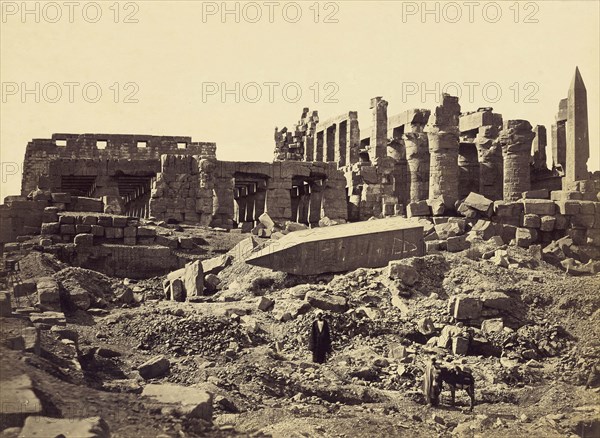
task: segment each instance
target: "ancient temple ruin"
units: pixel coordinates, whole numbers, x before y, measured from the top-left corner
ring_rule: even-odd
[[[551,129],[551,166],[547,166],[546,127],[525,121],[504,118],[488,107],[465,112],[457,97],[444,94],[439,105],[431,109],[409,109],[388,116],[388,102],[381,97],[371,99],[371,124],[361,128],[357,111],[349,111],[322,121],[317,111],[304,108],[299,121],[291,128],[276,129],[274,162],[235,162],[218,160],[215,143],[193,141],[191,137],[99,134],[54,134],[48,139],[34,139],[27,145],[20,197],[8,197],[0,210],[3,242],[11,241],[18,235],[39,230],[46,192],[69,194],[69,203],[56,202],[59,210],[94,211],[249,231],[257,225],[261,215],[266,212],[275,223],[295,222],[309,226],[359,221],[375,217],[461,214],[460,203],[473,191],[492,201],[515,201],[534,189],[579,191],[585,199],[597,201],[598,175],[589,174],[586,163],[589,157],[586,90],[580,73],[577,69],[566,98],[560,101],[556,122]],[[27,198],[39,202],[39,208],[34,208],[26,202]]]

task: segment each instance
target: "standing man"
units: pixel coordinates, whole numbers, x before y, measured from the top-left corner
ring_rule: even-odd
[[[309,342],[309,348],[312,352],[313,356],[313,362],[321,364],[325,362],[327,354],[332,352],[330,328],[328,323],[324,318],[323,312],[319,310],[317,313],[317,319],[313,322]]]

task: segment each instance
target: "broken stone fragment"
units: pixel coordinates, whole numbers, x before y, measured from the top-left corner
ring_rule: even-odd
[[[209,274],[204,276],[204,284],[206,292],[210,294],[214,293],[219,290],[219,287],[221,283],[221,279],[216,275],[211,273]]]
[[[408,286],[413,286],[419,279],[419,274],[417,270],[413,267],[401,261],[396,260],[390,262],[388,266],[388,277],[393,279],[397,279],[401,280],[404,285]]]
[[[264,296],[259,298],[257,308],[262,311],[267,311],[272,308],[275,303],[274,301]]]
[[[347,310],[347,299],[343,297],[329,294],[325,292],[312,290],[308,292],[305,298],[308,303],[312,306],[319,309],[328,311],[337,312],[341,313]]]
[[[78,418],[54,418],[38,416],[29,416],[25,421],[24,425],[19,435],[23,437],[67,437],[90,438],[110,438],[110,429],[106,421],[100,417]]]
[[[463,204],[481,213],[486,216],[491,216],[493,209],[494,202],[486,197],[476,193],[471,192],[463,202]]]
[[[175,411],[187,418],[195,418],[204,420],[208,422],[212,422],[213,405],[213,397],[212,393],[195,388],[171,384],[149,384],[144,387],[142,396],[150,397],[161,403],[175,406]]]
[[[503,331],[504,327],[503,321],[502,318],[496,318],[492,319],[484,320],[481,325],[481,329],[483,333],[498,333]]]
[[[232,257],[228,253],[223,255],[219,256],[209,259],[202,261],[202,269],[205,275],[208,274],[217,274],[227,267],[231,262]]]
[[[162,376],[168,372],[170,368],[170,363],[168,359],[162,355],[154,357],[147,361],[143,364],[139,366],[138,371],[141,377],[146,380]]]

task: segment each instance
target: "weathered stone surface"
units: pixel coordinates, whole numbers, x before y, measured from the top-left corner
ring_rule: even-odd
[[[502,332],[504,327],[504,326],[502,318],[493,318],[495,319],[490,319],[482,321],[481,328],[482,332],[487,333],[493,333]]]
[[[566,137],[566,157],[565,180],[569,182],[589,179],[589,175],[587,167],[587,162],[590,156],[589,147],[588,119],[587,108],[587,91],[578,68],[577,67],[568,92],[567,108]]]
[[[65,315],[61,312],[43,312],[41,313],[33,313],[29,315],[30,321],[34,324],[47,324],[52,326],[56,325],[61,326],[66,326],[66,320]]]
[[[426,200],[421,201],[412,202],[407,205],[407,217],[424,216],[431,216],[431,209]]]
[[[212,274],[205,275],[204,280],[204,284],[205,290],[209,293],[213,293],[217,291],[218,290],[221,283],[221,279],[216,275],[211,273]]]
[[[504,174],[504,201],[511,201],[516,200],[522,197],[522,193],[530,190],[531,186],[529,165],[532,141],[535,135],[532,131],[532,127],[528,121],[522,120],[509,120],[504,122],[503,128],[496,142],[502,147]]]
[[[51,198],[52,198],[52,202],[57,203],[65,203],[67,204],[71,202],[71,195],[68,193],[52,193]]]
[[[260,223],[261,223],[267,228],[265,229],[271,230],[275,227],[275,223],[271,218],[269,214],[265,212],[266,213],[261,214],[258,219]]]
[[[541,219],[539,215],[533,214],[527,214],[523,216],[522,226],[528,228],[540,228],[541,226]]]
[[[347,308],[347,299],[343,297],[335,295],[332,295],[322,291],[309,291],[305,297],[306,301],[312,306],[323,310],[335,312],[344,312]]]
[[[93,234],[89,234],[85,233],[86,234],[77,234],[74,238],[74,243],[76,247],[88,247],[93,246]]]
[[[147,384],[144,388],[141,396],[150,397],[161,403],[172,405],[177,405],[176,410],[181,415],[188,418],[196,418],[211,422],[213,411],[213,397],[212,393],[201,390],[199,388],[189,387],[171,384]]]
[[[184,273],[182,279],[184,286],[186,294],[186,298],[201,296],[203,295],[203,288],[204,290],[203,281],[204,277],[203,266],[200,260],[196,260],[196,261],[186,264]]]
[[[537,242],[538,238],[538,234],[536,229],[532,228],[517,228],[515,237],[517,245],[523,247],[528,247],[533,243]]]
[[[50,277],[41,277],[36,280],[37,291],[38,295],[38,302],[43,306],[50,308],[54,310],[60,310],[60,295],[58,282],[54,278]]]
[[[514,303],[509,296],[502,292],[494,291],[484,292],[479,298],[485,308],[486,307],[501,310],[510,310]]]
[[[435,225],[435,231],[439,239],[443,240],[462,234],[461,229],[458,223],[452,222],[446,222],[448,223],[439,224]]]
[[[32,415],[41,414],[43,408],[42,404],[33,391],[33,386],[30,377],[25,374],[22,374],[8,379],[2,380],[2,389],[0,392],[0,427],[3,429],[10,427],[21,427],[27,417]],[[39,435],[25,435],[21,432],[18,436],[56,436],[47,434]]]
[[[10,293],[6,291],[0,291],[0,316],[2,317],[6,317],[11,316],[12,310]]]
[[[446,242],[446,248],[448,252],[457,252],[465,250],[470,247],[470,243],[467,239],[465,235],[460,235],[462,236],[449,237]]]
[[[417,270],[413,267],[401,261],[391,261],[388,266],[388,274],[389,278],[401,280],[405,285],[409,286],[413,286],[419,279],[419,274]]]
[[[482,303],[479,299],[471,297],[458,295],[456,299],[454,306],[454,312],[453,316],[458,320],[471,319],[475,319],[480,316],[482,307]]]
[[[110,438],[110,429],[108,424],[100,417],[93,417],[76,419],[72,418],[55,418],[39,416],[34,415],[26,418],[23,428],[19,434],[20,437],[35,437],[96,438]]]
[[[463,202],[467,206],[478,211],[487,216],[491,216],[493,209],[494,202],[486,197],[476,193],[471,192]]]
[[[168,359],[161,355],[152,358],[139,366],[138,371],[141,377],[147,380],[165,375],[170,369],[170,363]]]
[[[467,355],[469,347],[469,339],[461,336],[457,336],[452,338],[452,350],[453,354],[458,355]]]
[[[555,216],[542,216],[541,219],[540,230],[542,231],[549,232],[554,230],[557,220]]]
[[[223,255],[219,256],[209,259],[202,261],[202,269],[205,274],[217,274],[220,272],[231,263],[231,257],[228,253]]]
[[[523,199],[524,211],[525,214],[552,215],[556,213],[556,206],[554,202],[549,200],[533,199]]]
[[[275,303],[274,301],[264,296],[259,298],[257,308],[262,311],[267,311],[272,308]]]
[[[536,190],[532,190],[524,192],[523,193],[522,195],[524,199],[550,199],[550,195],[548,190],[546,189],[540,189]]]

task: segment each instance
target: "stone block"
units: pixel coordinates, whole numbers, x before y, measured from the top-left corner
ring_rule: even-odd
[[[10,292],[6,291],[0,291],[0,316],[3,317],[7,317],[11,316],[12,313],[11,298]]]
[[[481,219],[477,221],[471,230],[473,232],[479,237],[484,240],[488,240],[493,237],[500,234],[500,230],[501,226],[493,222],[486,220]]]
[[[525,199],[550,199],[550,195],[548,190],[546,189],[537,189],[539,190],[534,190],[526,191],[522,193],[522,197]]]
[[[22,437],[62,437],[93,438],[111,438],[109,425],[100,417],[78,418],[59,418],[30,415],[25,421],[23,427],[17,436]]]
[[[76,247],[89,247],[93,246],[93,235],[91,234],[77,234],[74,239],[74,243]]]
[[[328,311],[337,312],[341,313],[347,310],[347,302],[346,298],[339,296],[326,293],[326,292],[313,290],[306,293],[305,300],[312,306],[319,309]]]
[[[135,237],[124,237],[123,239],[123,243],[126,245],[133,246],[137,244],[137,238]]]
[[[182,278],[184,284],[184,288],[186,293],[186,298],[202,296],[204,288],[203,281],[204,277],[203,266],[200,260],[196,260],[196,261],[186,264]]]
[[[463,202],[467,206],[478,211],[486,216],[490,216],[493,210],[493,201],[477,193],[471,192]]]
[[[150,227],[144,226],[139,226],[137,229],[137,233],[138,237],[155,237],[156,235],[156,229]]]
[[[160,355],[161,356],[156,356],[147,361],[138,367],[138,371],[141,377],[146,380],[162,376],[168,373],[170,367],[170,363],[168,359],[164,356]]]
[[[524,214],[522,222],[522,226],[528,228],[537,228],[539,229],[541,225],[541,219],[539,215],[533,214]]]
[[[502,318],[493,318],[495,319],[490,319],[482,321],[481,328],[482,332],[487,334],[490,333],[498,333],[503,331],[504,327],[503,321]]]
[[[561,214],[557,214],[554,216],[556,221],[555,222],[554,228],[557,230],[566,230],[569,225],[569,218]]]
[[[128,226],[124,228],[123,233],[124,237],[127,238],[136,237],[137,235],[137,227],[129,226]]]
[[[580,192],[576,191],[565,191],[559,190],[561,191],[552,191],[550,194],[550,199],[554,201],[577,200],[582,200],[584,195]]]
[[[579,201],[557,201],[556,204],[558,207],[559,213],[563,215],[579,215],[581,211],[579,206],[581,205]]]
[[[518,217],[522,214],[524,209],[524,205],[520,202],[516,202],[494,201],[494,215],[501,217]]]
[[[78,224],[74,227],[76,228],[76,232],[77,234],[84,233],[90,233],[91,231],[91,225],[82,224]]]
[[[82,224],[87,225],[97,225],[98,223],[98,217],[96,216],[87,215],[82,218]]]
[[[75,225],[61,225],[60,228],[60,232],[61,234],[70,235],[74,235],[76,232]]]
[[[412,202],[407,205],[407,217],[424,216],[431,216],[431,211],[430,207],[427,203],[427,201],[420,201],[416,202]]]
[[[541,217],[541,221],[540,230],[542,231],[549,232],[555,230],[556,218],[555,216],[543,216]]]
[[[99,216],[97,222],[98,225],[105,227],[112,227],[113,225],[113,218],[110,216]]]
[[[550,215],[554,215],[556,212],[556,204],[552,201],[548,200],[534,199],[524,199],[522,202],[524,206],[524,213],[527,214]]]
[[[515,239],[518,246],[523,247],[528,247],[532,244],[537,242],[538,238],[538,230],[531,228],[524,228],[520,227],[516,229]]]
[[[511,309],[514,304],[512,300],[509,296],[502,292],[496,291],[491,291],[482,293],[479,299],[482,303],[483,307],[488,308],[507,311]]]
[[[50,308],[54,310],[60,310],[60,299],[59,286],[57,282],[54,278],[50,277],[41,277],[36,280],[36,287],[38,296],[38,300],[39,304],[45,307]]]
[[[409,286],[413,286],[419,279],[419,274],[417,270],[413,267],[399,260],[389,262],[387,272],[389,278],[401,280],[403,284]]]
[[[221,280],[217,275],[213,274],[209,274],[204,276],[204,287],[207,292],[211,294],[217,292],[221,283]]]
[[[465,250],[470,247],[470,242],[467,240],[465,235],[460,235],[462,236],[449,237],[446,242],[446,248],[448,252],[457,252]]]
[[[261,214],[258,219],[260,223],[264,225],[266,229],[271,230],[275,227],[275,223],[267,212],[266,212],[262,214]]]
[[[262,311],[267,311],[273,307],[275,303],[274,301],[268,298],[263,296],[264,297],[260,297],[258,301],[257,308]]]
[[[470,297],[462,295],[463,296],[457,296],[454,305],[454,312],[453,316],[458,320],[473,319],[477,319],[481,314],[482,306],[482,302],[478,298]]]
[[[452,337],[452,350],[453,354],[458,355],[467,355],[469,347],[469,342],[468,338],[462,337],[463,336]]]
[[[459,224],[451,222],[440,224],[435,225],[435,231],[439,239],[445,240],[450,237],[454,237],[462,234]]]
[[[40,332],[38,328],[34,327],[26,327],[21,329],[21,335],[23,339],[24,343],[24,351],[33,353],[39,356],[41,353]]]
[[[202,269],[205,274],[217,274],[227,267],[231,263],[232,257],[228,254],[225,254],[205,260],[202,261]]]
[[[4,377],[2,381],[2,389],[0,392],[0,417],[1,421],[0,426],[4,431],[3,435],[7,437],[11,436],[28,437],[33,436],[46,437],[50,436],[54,437],[61,436],[58,434],[48,434],[46,430],[38,428],[36,434],[24,434],[27,430],[27,422],[33,420],[44,417],[35,416],[42,413],[43,407],[42,403],[34,393],[31,379],[28,375],[15,373],[18,375]],[[5,429],[12,427],[21,427],[25,421],[25,427],[13,435],[9,435]]]
[[[55,207],[46,207],[43,212],[42,217],[42,222],[44,223],[53,222],[57,222],[59,221],[58,216],[58,212],[59,210]]]
[[[92,235],[96,237],[104,237],[104,227],[99,225],[90,225],[90,230]]]
[[[213,397],[212,393],[200,390],[196,388],[170,384],[150,384],[145,386],[141,396],[149,397],[157,401],[162,404],[173,405],[174,410],[177,412],[179,417],[200,419],[210,423],[212,422],[213,408]]]
[[[42,235],[50,235],[59,234],[61,229],[60,223],[56,222],[51,222],[49,223],[44,223],[41,225],[41,229],[40,231]]]
[[[36,285],[35,281],[31,280],[26,280],[21,282],[14,284],[13,289],[13,293],[16,298],[21,297],[28,296],[36,292]]]
[[[589,215],[580,214],[576,215],[570,217],[571,228],[581,228],[588,229],[594,227],[595,219],[595,215]]]
[[[63,203],[67,204],[72,202],[72,198],[70,193],[52,193],[51,196],[52,202],[59,203]]]
[[[112,218],[113,225],[112,223],[113,228],[114,227],[123,228],[127,226],[127,224],[128,218],[123,216],[116,216]]]
[[[185,293],[184,284],[181,278],[176,278],[168,283],[168,287],[167,296],[170,300],[181,302],[185,301],[186,296]]]
[[[60,215],[59,218],[59,222],[61,225],[74,224],[76,223],[76,220],[74,216],[62,215]]]

